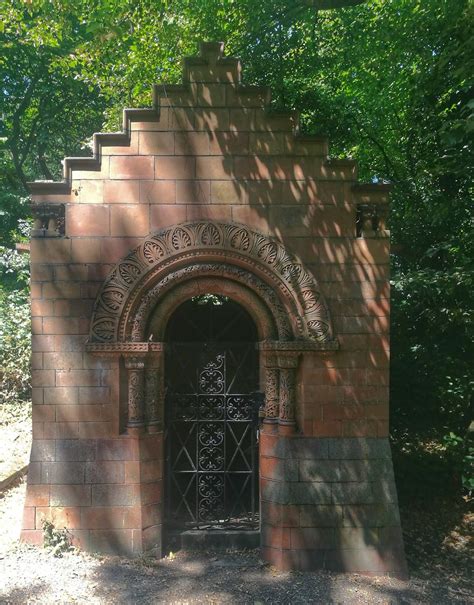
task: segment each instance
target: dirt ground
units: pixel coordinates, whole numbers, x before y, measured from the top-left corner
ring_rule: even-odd
[[[10,489],[0,501],[0,604],[86,604],[90,605],[141,604],[243,604],[258,605],[281,604],[389,604],[429,603],[436,605],[474,603],[474,593],[469,570],[472,516],[450,508],[446,513],[450,519],[437,524],[439,516],[426,511],[402,510],[411,576],[409,583],[394,579],[323,573],[280,572],[262,562],[256,551],[234,552],[180,552],[165,559],[142,558],[136,560],[71,552],[58,559],[45,550],[18,544],[17,539],[20,526],[25,483]],[[456,528],[441,538],[446,526],[452,527]]]
[[[0,405],[0,481],[4,480],[10,475],[24,466],[29,463],[29,457],[31,446],[31,418],[26,407],[15,419],[6,415],[2,410]]]

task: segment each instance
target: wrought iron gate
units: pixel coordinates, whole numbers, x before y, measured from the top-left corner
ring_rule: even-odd
[[[263,397],[255,392],[258,382],[258,361],[255,343],[210,344],[206,343],[175,343],[168,346],[166,370],[167,380],[166,413],[166,473],[165,514],[168,528],[179,529],[256,528],[258,524],[258,456],[257,445],[258,411]]]

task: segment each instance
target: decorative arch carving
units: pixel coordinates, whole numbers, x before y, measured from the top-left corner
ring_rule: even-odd
[[[152,310],[148,317],[148,322],[143,333],[144,326],[140,326],[140,335],[144,336],[143,341],[149,341],[150,337],[154,341],[164,341],[166,328],[170,317],[179,305],[192,298],[204,294],[218,294],[227,296],[244,307],[252,318],[256,325],[259,341],[270,341],[278,339],[283,332],[290,333],[291,329],[286,319],[282,322],[277,316],[275,309],[271,307],[271,301],[261,299],[249,288],[224,276],[207,276],[203,274],[199,277],[192,275],[188,281],[182,282],[177,275],[177,284],[167,293],[159,297],[159,303],[156,308],[156,313]]]
[[[238,284],[238,290],[233,289],[233,294],[244,295],[245,289],[253,294],[253,304],[255,308],[255,300],[260,302],[260,308],[264,307],[260,301],[265,301],[265,306],[269,308],[276,327],[276,333],[272,336],[284,341],[290,340],[293,334],[293,330],[286,310],[270,287],[244,269],[223,263],[195,263],[168,274],[154,286],[141,298],[140,303],[129,322],[124,322],[125,338],[133,342],[140,342],[146,340],[146,330],[148,319],[159,301],[161,302],[168,293],[179,284],[202,279],[203,283],[207,283],[210,290],[214,290],[211,280],[212,277],[225,288],[226,283],[231,284]],[[194,292],[188,298],[207,291],[193,288]],[[247,310],[252,311],[252,303],[246,306]],[[262,323],[255,317],[257,325]],[[250,302],[248,295],[245,302]],[[130,334],[127,328],[131,330]]]
[[[118,263],[109,275],[97,297],[92,317],[90,337],[90,343],[106,343],[119,342],[129,339],[138,341],[143,335],[147,315],[159,297],[158,289],[167,289],[167,284],[178,279],[186,280],[186,275],[201,273],[211,275],[218,275],[224,272],[235,281],[240,281],[265,300],[272,300],[272,308],[280,318],[291,316],[293,320],[293,326],[289,333],[284,326],[284,320],[280,319],[279,333],[280,340],[307,339],[322,343],[332,341],[332,329],[328,311],[316,280],[297,257],[287,251],[281,243],[271,237],[252,230],[243,225],[208,221],[199,221],[180,224],[166,229],[148,237],[126,257]]]

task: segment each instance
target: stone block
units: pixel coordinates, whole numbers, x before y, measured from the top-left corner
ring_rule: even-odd
[[[78,181],[76,180],[72,185],[72,192],[75,197],[75,201],[82,204],[89,204],[87,203],[99,204],[103,202],[103,196],[104,180],[86,180]]]
[[[32,418],[34,422],[55,422],[55,415],[56,407],[51,405],[47,405],[43,404],[44,405],[37,405],[32,408]]]
[[[50,485],[28,485],[26,493],[25,502],[25,506],[29,507],[44,506],[42,507],[49,506],[50,502]]]
[[[51,405],[65,405],[63,404],[73,405],[78,403],[78,391],[77,387],[62,387],[59,386],[55,387],[44,388],[44,403]]]
[[[176,156],[174,157],[160,156],[155,158],[155,179],[166,180],[174,179],[179,180],[189,180],[195,178],[196,172],[196,159],[192,156]]]
[[[97,386],[101,384],[102,371],[95,369],[89,369],[85,370],[71,370],[67,371],[61,370],[56,370],[56,384],[58,387],[91,386]]]
[[[101,156],[128,155],[136,155],[138,152],[138,132],[132,132],[130,136],[130,140],[128,145],[120,146],[122,145],[101,145]]]
[[[34,439],[32,444],[30,460],[33,462],[55,461],[55,440],[48,440]]]
[[[55,448],[55,457],[56,461],[91,461],[96,459],[96,441],[92,440],[72,440],[57,440]]]
[[[173,132],[144,131],[139,133],[139,154],[144,156],[165,155],[173,155],[175,152],[175,142],[174,138],[175,136]]]
[[[329,441],[329,457],[332,459],[360,459],[391,458],[390,446],[387,439],[366,439],[349,438],[345,439],[335,439]]]
[[[33,238],[30,243],[30,251],[32,263],[41,263],[60,264],[70,262],[71,258],[71,241],[66,239],[58,238]],[[80,208],[85,208],[81,206]]]
[[[162,502],[162,493],[163,491],[161,482],[156,482],[152,483],[144,484],[140,486],[141,494],[141,501],[143,505],[152,504],[157,504]]]
[[[110,397],[110,387],[96,387],[79,387],[79,404],[104,404],[109,403]]]
[[[51,281],[53,278],[53,267],[48,264],[44,264],[36,262],[32,262],[30,266],[30,274],[32,282],[39,281]]]
[[[314,550],[318,549],[325,550],[332,548],[336,545],[335,529],[330,528],[291,528],[291,548],[297,550]]]
[[[285,138],[283,134],[279,132],[271,133],[250,133],[249,138],[249,150],[251,154],[266,155],[282,155],[284,148],[284,144]]]
[[[124,482],[125,476],[124,463],[120,461],[99,461],[95,462],[87,462],[85,470],[85,483],[105,484],[122,483]]]
[[[373,504],[376,500],[372,488],[372,484],[368,482],[347,482],[343,483],[335,483],[331,484],[332,502],[335,504]]]
[[[211,183],[211,202],[214,204],[227,204],[231,205],[236,204],[244,204],[248,203],[248,193],[246,183],[242,182],[224,180],[226,181],[219,181],[213,180]]]
[[[166,227],[186,221],[187,211],[186,205],[182,204],[178,205],[169,205],[167,206],[157,205],[150,207],[150,225],[151,231],[162,229]]]
[[[83,355],[79,352],[63,352],[46,352],[43,354],[44,366],[45,369],[59,370],[82,369],[83,361]]]
[[[210,140],[209,133],[205,132],[182,132],[180,133],[175,133],[174,137],[175,147],[175,155],[195,156],[200,155],[209,155],[209,144]]]
[[[299,460],[323,460],[328,458],[328,439],[306,438],[293,438],[286,440],[281,440],[281,446],[279,443],[277,451],[279,452],[282,447],[282,452],[287,448],[288,455],[289,455]]]
[[[32,370],[31,374],[32,380],[32,385],[35,387],[49,387],[55,385],[55,371],[46,369],[47,370]]]
[[[263,547],[277,548],[290,549],[290,528],[285,528],[262,524],[261,529],[261,543]]]
[[[289,459],[284,460],[277,458],[261,456],[259,461],[260,473],[261,476],[269,479],[291,482],[292,481],[298,481],[298,461]]]
[[[113,179],[123,180],[128,179],[153,179],[154,175],[154,164],[153,157],[137,156],[126,156],[122,157],[110,157],[110,178]]]
[[[249,133],[229,132],[209,132],[209,151],[210,155],[229,155],[233,154],[238,155],[247,155],[249,148]]]
[[[226,156],[210,156],[208,157],[202,156],[196,158],[196,175],[198,179],[223,180],[228,180],[233,178],[234,174],[234,162],[233,158]]]
[[[120,205],[118,204],[111,207],[110,212],[110,228],[112,236],[127,237],[141,237],[146,235],[150,232],[149,209],[145,204],[138,207],[133,205]]]
[[[101,242],[100,252],[103,263],[117,263],[122,258],[127,255],[130,250],[138,246],[141,240],[139,237],[113,237],[115,238],[102,239]],[[88,291],[88,296],[92,295],[95,298],[98,292],[98,286],[95,286],[93,289]]]
[[[400,518],[397,506],[386,504],[360,505],[354,504],[343,506],[343,514],[342,525],[346,527],[375,527],[396,526],[400,526]]]
[[[197,104],[205,107],[224,106],[226,103],[226,90],[229,86],[223,83],[199,82],[193,85],[193,89],[195,92]]]
[[[79,529],[81,526],[81,509],[78,507],[46,507],[48,508],[36,507],[36,527],[41,529],[43,521],[50,521],[57,529]]]
[[[51,506],[82,506],[86,507],[91,505],[91,485],[82,485],[66,484],[64,485],[51,485]]]
[[[38,485],[42,483],[41,471],[42,463],[40,462],[30,462],[28,466],[27,479],[28,487],[31,485]]]
[[[94,205],[80,205],[68,206],[66,210],[66,223],[67,235],[71,237],[86,236],[86,237],[97,236],[104,236],[109,235],[110,231],[109,218],[109,211],[108,207],[100,205]]]
[[[41,482],[45,484],[56,484],[60,485],[69,484],[73,485],[78,484],[83,484],[85,476],[85,462],[70,461],[66,462],[62,461],[60,462],[43,462],[41,470]]]
[[[176,202],[179,204],[206,204],[210,203],[210,181],[202,180],[193,180],[189,181],[176,181]]]
[[[231,221],[232,212],[232,208],[228,205],[207,204],[209,205],[188,204],[186,216],[188,221],[201,220],[211,220],[227,222]]]
[[[20,536],[20,540],[29,544],[37,546],[42,548],[44,539],[42,530],[30,530],[22,529]]]
[[[300,516],[299,525],[302,527],[335,527],[343,525],[343,507],[338,505],[305,505],[300,507]]]
[[[140,203],[145,204],[176,204],[176,184],[175,180],[164,180],[162,181],[141,181],[140,186]]]
[[[132,130],[174,131],[186,131],[194,129],[195,120],[194,109],[183,107],[164,107],[160,109],[160,117],[159,121],[146,123],[142,122],[132,122]]]
[[[229,110],[226,108],[218,108],[211,107],[207,108],[195,108],[195,122],[196,130],[215,131],[228,131],[230,123],[229,120]]]
[[[141,507],[141,524],[144,529],[160,525],[162,521],[161,506],[158,504],[152,504],[150,505],[146,505]]]
[[[36,526],[35,520],[35,516],[36,510],[34,507],[29,507],[25,506],[23,510],[22,525],[23,530],[34,530]]]
[[[317,482],[298,482],[288,484],[290,495],[290,502],[294,504],[331,504],[331,485],[329,484]]]
[[[152,552],[158,558],[162,557],[161,543],[162,545],[162,525],[156,525],[149,527],[145,528],[142,533],[142,544],[143,552]]]
[[[377,481],[386,476],[391,470],[391,461],[387,459],[371,459],[369,460],[344,460],[340,461],[340,481]]]
[[[102,439],[97,442],[97,459],[105,461],[127,461],[138,460],[139,452],[138,444],[135,440],[129,439],[119,438],[117,439]]]
[[[340,481],[340,470],[339,461],[329,460],[299,460],[299,481],[318,482],[333,482]]]
[[[102,507],[90,507],[82,509],[81,522],[82,528],[87,529],[127,529],[138,528],[140,525],[140,508],[137,506],[110,506]]]
[[[107,485],[99,484],[92,486],[92,506],[132,506],[140,504],[140,489],[138,485],[131,485],[113,484]]]
[[[103,198],[105,203],[110,204],[135,204],[140,202],[140,180],[129,180],[120,180],[106,181],[104,184]]]

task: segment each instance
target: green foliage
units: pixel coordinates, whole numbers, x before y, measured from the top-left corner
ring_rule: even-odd
[[[471,437],[469,442],[469,435],[465,439],[451,432],[443,437],[443,442],[447,457],[453,469],[459,477],[463,487],[470,498],[474,490],[474,444]]]
[[[31,354],[31,324],[28,291],[29,270],[28,257],[6,248],[0,248],[0,271],[2,287],[0,289],[0,405],[4,411],[10,414],[20,413],[25,401],[29,399],[31,392],[30,362]]]
[[[64,554],[73,550],[71,536],[67,529],[57,529],[52,522],[44,519],[42,523],[43,533],[43,540],[44,548],[56,557],[61,558]]]

